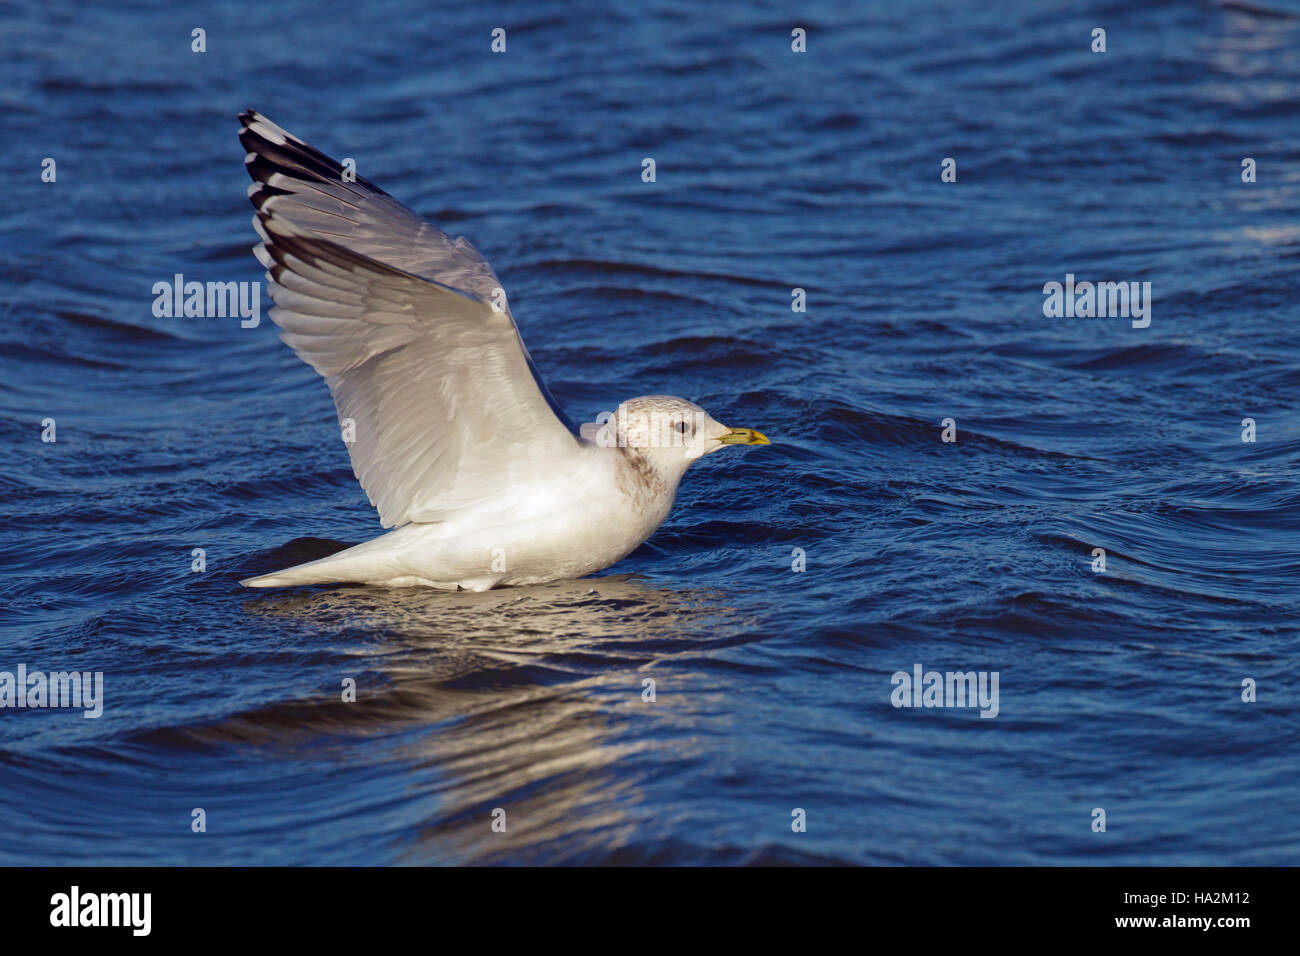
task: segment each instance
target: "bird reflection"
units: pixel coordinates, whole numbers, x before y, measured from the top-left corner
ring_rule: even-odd
[[[667,749],[652,765],[693,758],[693,713],[714,703],[708,691],[683,693],[684,687],[707,683],[690,661],[703,653],[744,641],[750,616],[718,591],[658,589],[630,574],[476,593],[352,587],[251,600],[247,612],[289,618],[357,657],[357,686],[356,703],[304,702],[291,723],[308,738],[339,734],[376,736],[391,742],[382,764],[392,768],[406,799],[431,803],[413,844],[405,832],[400,851],[403,863],[522,861],[543,850],[548,861],[579,860],[587,849],[607,854],[624,844],[638,825],[635,809],[641,801],[639,752]],[[656,701],[648,701],[647,678],[655,680]],[[343,748],[339,759],[351,759],[354,751]]]

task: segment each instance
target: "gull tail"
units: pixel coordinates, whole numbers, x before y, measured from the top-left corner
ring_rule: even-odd
[[[271,573],[244,579],[239,582],[241,586],[252,588],[292,587],[310,584],[341,583],[340,579],[332,573],[311,567],[318,562],[310,562]]]
[[[245,579],[239,582],[242,586],[253,588],[287,587],[317,584],[348,583],[376,583],[399,576],[402,572],[400,566],[400,553],[391,547],[390,541],[379,547],[376,543],[390,536],[385,535],[325,557],[270,573]]]

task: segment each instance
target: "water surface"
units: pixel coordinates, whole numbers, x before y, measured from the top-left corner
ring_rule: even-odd
[[[549,0],[523,5],[292,2],[195,12],[182,4],[123,3],[104,10],[59,0],[0,12],[0,79],[9,198],[0,211],[1,669],[103,671],[106,711],[95,721],[68,710],[0,710],[0,863],[437,864],[441,863],[1286,864],[1300,851],[1295,648],[1300,529],[1297,307],[1300,21],[1289,7],[1205,3],[725,5],[629,3],[596,13]],[[254,107],[480,249],[499,273],[532,355],[566,413],[580,422],[634,394],[681,394],[725,422],[762,428],[774,445],[712,456],[690,471],[667,524],[630,558],[595,579],[477,595],[353,588],[250,593],[235,582],[379,534],[379,523],[352,475],[325,386],[262,323],[153,317],[151,286],[161,280],[258,281],[236,113]],[[891,707],[892,673],[924,668],[999,672],[1001,713]],[[1044,318],[1042,285],[1065,277],[1153,283],[1152,321]],[[790,52],[791,27],[808,29],[808,53]],[[507,54],[489,52],[495,26],[507,28]],[[40,182],[42,158],[57,159],[57,183]],[[939,182],[944,157],[957,159],[957,183]],[[1088,50],[1095,26],[1107,29],[1107,53]],[[1258,182],[1241,183],[1242,158],[1257,160]],[[206,29],[207,53],[190,52],[193,27]],[[194,807],[207,811],[207,833],[190,832]],[[1241,702],[1242,679],[1258,682],[1258,702]]]

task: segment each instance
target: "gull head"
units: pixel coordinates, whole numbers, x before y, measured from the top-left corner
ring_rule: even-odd
[[[693,462],[706,455],[730,445],[767,445],[771,442],[761,433],[752,429],[728,427],[718,422],[699,406],[680,398],[669,396],[643,396],[622,402],[612,417],[595,431],[593,436],[597,444],[623,449],[645,459],[664,477],[679,478]]]

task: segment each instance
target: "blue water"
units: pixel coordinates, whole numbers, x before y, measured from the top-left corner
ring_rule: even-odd
[[[1300,854],[1297,575],[1300,571],[1300,435],[1296,279],[1300,258],[1300,19],[1285,5],[1150,3],[619,4],[601,13],[550,0],[525,5],[310,2],[219,6],[124,2],[107,9],[57,0],[0,9],[0,78],[6,201],[0,209],[1,669],[103,671],[105,712],[0,709],[0,863],[456,863],[1289,864]],[[691,470],[665,527],[631,557],[592,580],[478,594],[351,588],[251,593],[236,581],[373,537],[381,528],[352,474],[326,388],[261,322],[152,316],[155,281],[260,281],[235,115],[253,107],[480,249],[499,273],[533,357],[565,412],[581,422],[635,394],[679,394],[726,422],[762,428],[775,444],[712,456]],[[891,707],[891,674],[913,669],[998,671],[1001,712]],[[1043,284],[1078,279],[1151,282],[1151,320],[1044,317]],[[808,53],[790,52],[791,27],[808,29]],[[507,28],[507,53],[489,52],[495,26]],[[207,53],[190,52],[192,28],[206,29]],[[40,182],[42,158],[57,160],[57,182]],[[1107,53],[1089,51],[1096,26],[1107,29]],[[1258,182],[1241,182],[1242,158],[1256,159]],[[939,181],[944,157],[957,160],[957,182]],[[656,183],[641,182],[642,158],[656,159]]]

